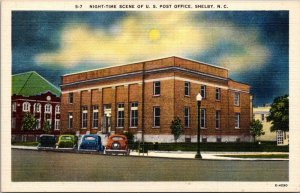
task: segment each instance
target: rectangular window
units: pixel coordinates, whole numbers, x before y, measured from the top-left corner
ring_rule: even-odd
[[[12,122],[11,121],[11,126],[14,130],[16,127],[16,118],[14,116],[11,120]]]
[[[206,109],[201,109],[201,115],[200,119],[201,123],[200,126],[201,124],[201,128],[206,128]]]
[[[261,121],[264,122],[265,118],[264,114],[261,114]]]
[[[124,127],[124,103],[120,103],[118,104],[117,115],[117,127],[122,128]]]
[[[207,137],[202,137],[202,142],[206,143],[207,141]]]
[[[153,82],[153,95],[155,96],[159,96],[160,94],[160,83],[158,80],[157,82]]]
[[[55,119],[55,130],[60,130],[60,120],[59,119]]]
[[[185,96],[189,96],[190,94],[190,82],[188,82],[186,81],[184,85],[184,92]]]
[[[222,138],[220,137],[218,137],[217,136],[216,141],[220,143],[221,141],[222,143]]]
[[[23,112],[29,112],[30,110],[30,103],[26,102],[24,102],[23,105]]]
[[[52,127],[52,120],[50,119],[45,120],[49,123],[50,131]]]
[[[220,111],[218,111],[220,110],[216,111],[216,129],[220,129]]]
[[[277,132],[277,145],[281,145],[284,144],[284,136],[283,131],[279,130]]]
[[[73,93],[69,93],[68,96],[68,102],[69,104],[73,104]]]
[[[81,128],[87,128],[87,120],[88,110],[87,106],[82,106],[81,121]]]
[[[37,121],[36,128],[37,130],[41,128],[41,120],[39,119],[35,120]]]
[[[190,111],[189,107],[184,107],[184,124],[185,128],[189,128],[190,124]]]
[[[216,100],[221,100],[221,89],[220,88],[216,88]]]
[[[235,128],[239,128],[240,126],[240,113],[235,113],[234,116],[234,120]]]
[[[15,112],[16,112],[16,106],[17,108],[16,102],[13,102],[12,105],[12,111]]]
[[[72,129],[73,127],[73,114],[74,113],[70,112],[68,114],[68,129]]]
[[[45,113],[51,113],[52,111],[52,105],[50,104],[46,104],[45,107]]]
[[[153,126],[156,127],[160,127],[160,107],[154,107],[153,110],[154,117],[152,118],[154,118],[153,122]]]
[[[239,106],[240,104],[240,93],[235,92],[234,95],[234,104],[235,106]]]
[[[206,98],[206,85],[201,85],[200,93],[202,97],[202,98]]]
[[[93,106],[92,122],[92,128],[98,128],[98,114],[99,116],[98,111],[98,106],[96,105]]]
[[[38,112],[37,113],[41,112],[41,104],[39,103],[35,103],[34,106],[34,112]]]
[[[133,102],[131,103],[130,116],[130,127],[137,127],[138,125],[138,104],[137,102]]]

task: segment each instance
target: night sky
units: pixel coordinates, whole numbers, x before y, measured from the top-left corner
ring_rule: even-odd
[[[251,85],[251,92],[254,96],[254,105],[261,105],[272,102],[275,97],[288,94],[289,77],[288,73],[289,59],[288,61],[289,18],[288,11],[236,11],[216,12],[212,11],[204,12],[65,12],[51,12],[13,11],[12,16],[12,59],[13,63],[12,74],[34,70],[56,85],[60,85],[60,76],[67,73],[135,62],[171,56],[183,57],[225,67],[230,70],[230,78]]]

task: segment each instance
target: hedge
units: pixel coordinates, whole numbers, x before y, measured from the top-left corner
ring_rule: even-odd
[[[214,151],[227,152],[225,151],[232,152],[288,152],[289,150],[289,146],[277,146],[276,142],[261,142],[261,144],[255,143],[200,143],[200,150],[203,151]],[[145,141],[145,149],[155,151],[196,151],[197,149],[197,143],[176,143],[178,144],[172,143],[146,143]],[[137,150],[142,148],[142,143],[140,143],[140,144],[136,142],[136,143],[130,145],[130,148],[133,149]]]

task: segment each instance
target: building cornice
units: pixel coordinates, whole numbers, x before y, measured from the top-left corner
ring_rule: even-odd
[[[150,62],[167,59],[174,58],[185,60],[193,62],[200,64],[206,65],[212,67],[225,70],[229,70],[228,68],[204,62],[195,60],[188,58],[180,56],[166,56],[166,57],[150,59],[141,61],[133,61],[130,63],[123,64],[119,64],[111,66],[107,66],[105,67],[88,70],[78,72],[70,73],[62,75],[62,77],[73,75],[90,72],[95,71],[108,69],[116,67],[121,67],[130,65],[135,64],[140,64]]]
[[[146,70],[143,72],[146,74],[162,72],[169,71],[179,71],[195,75],[208,77],[211,78],[219,80],[226,81],[229,79],[217,76],[192,70],[175,66],[171,66],[173,67],[168,67],[156,69]],[[63,84],[61,86],[63,90],[63,87],[68,87],[78,85],[78,84],[95,83],[112,79],[123,78],[129,77],[131,76],[142,75],[143,71],[135,71],[137,72],[133,72],[115,75],[97,78],[86,80],[79,81],[65,84]]]
[[[238,89],[234,89],[230,87],[219,84],[210,83],[205,81],[201,81],[195,80],[188,78],[181,77],[177,76],[168,76],[159,78],[151,79],[145,79],[144,82],[146,83],[158,81],[176,80],[183,81],[187,81],[200,85],[205,85],[213,87],[217,87],[226,90],[237,92],[249,93],[249,91],[240,90]],[[125,81],[127,82],[121,82],[114,84],[108,84],[101,86],[94,86],[82,88],[77,88],[71,89],[67,91],[62,91],[62,94],[73,92],[78,92],[92,90],[97,89],[102,90],[100,89],[107,88],[121,86],[136,84],[143,84],[143,82],[141,81],[135,81],[129,82]]]

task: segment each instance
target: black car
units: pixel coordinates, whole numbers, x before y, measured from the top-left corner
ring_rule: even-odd
[[[46,134],[42,134],[41,136],[40,134],[39,143],[37,147],[38,150],[45,149],[55,149],[56,145],[56,137],[53,135]]]

